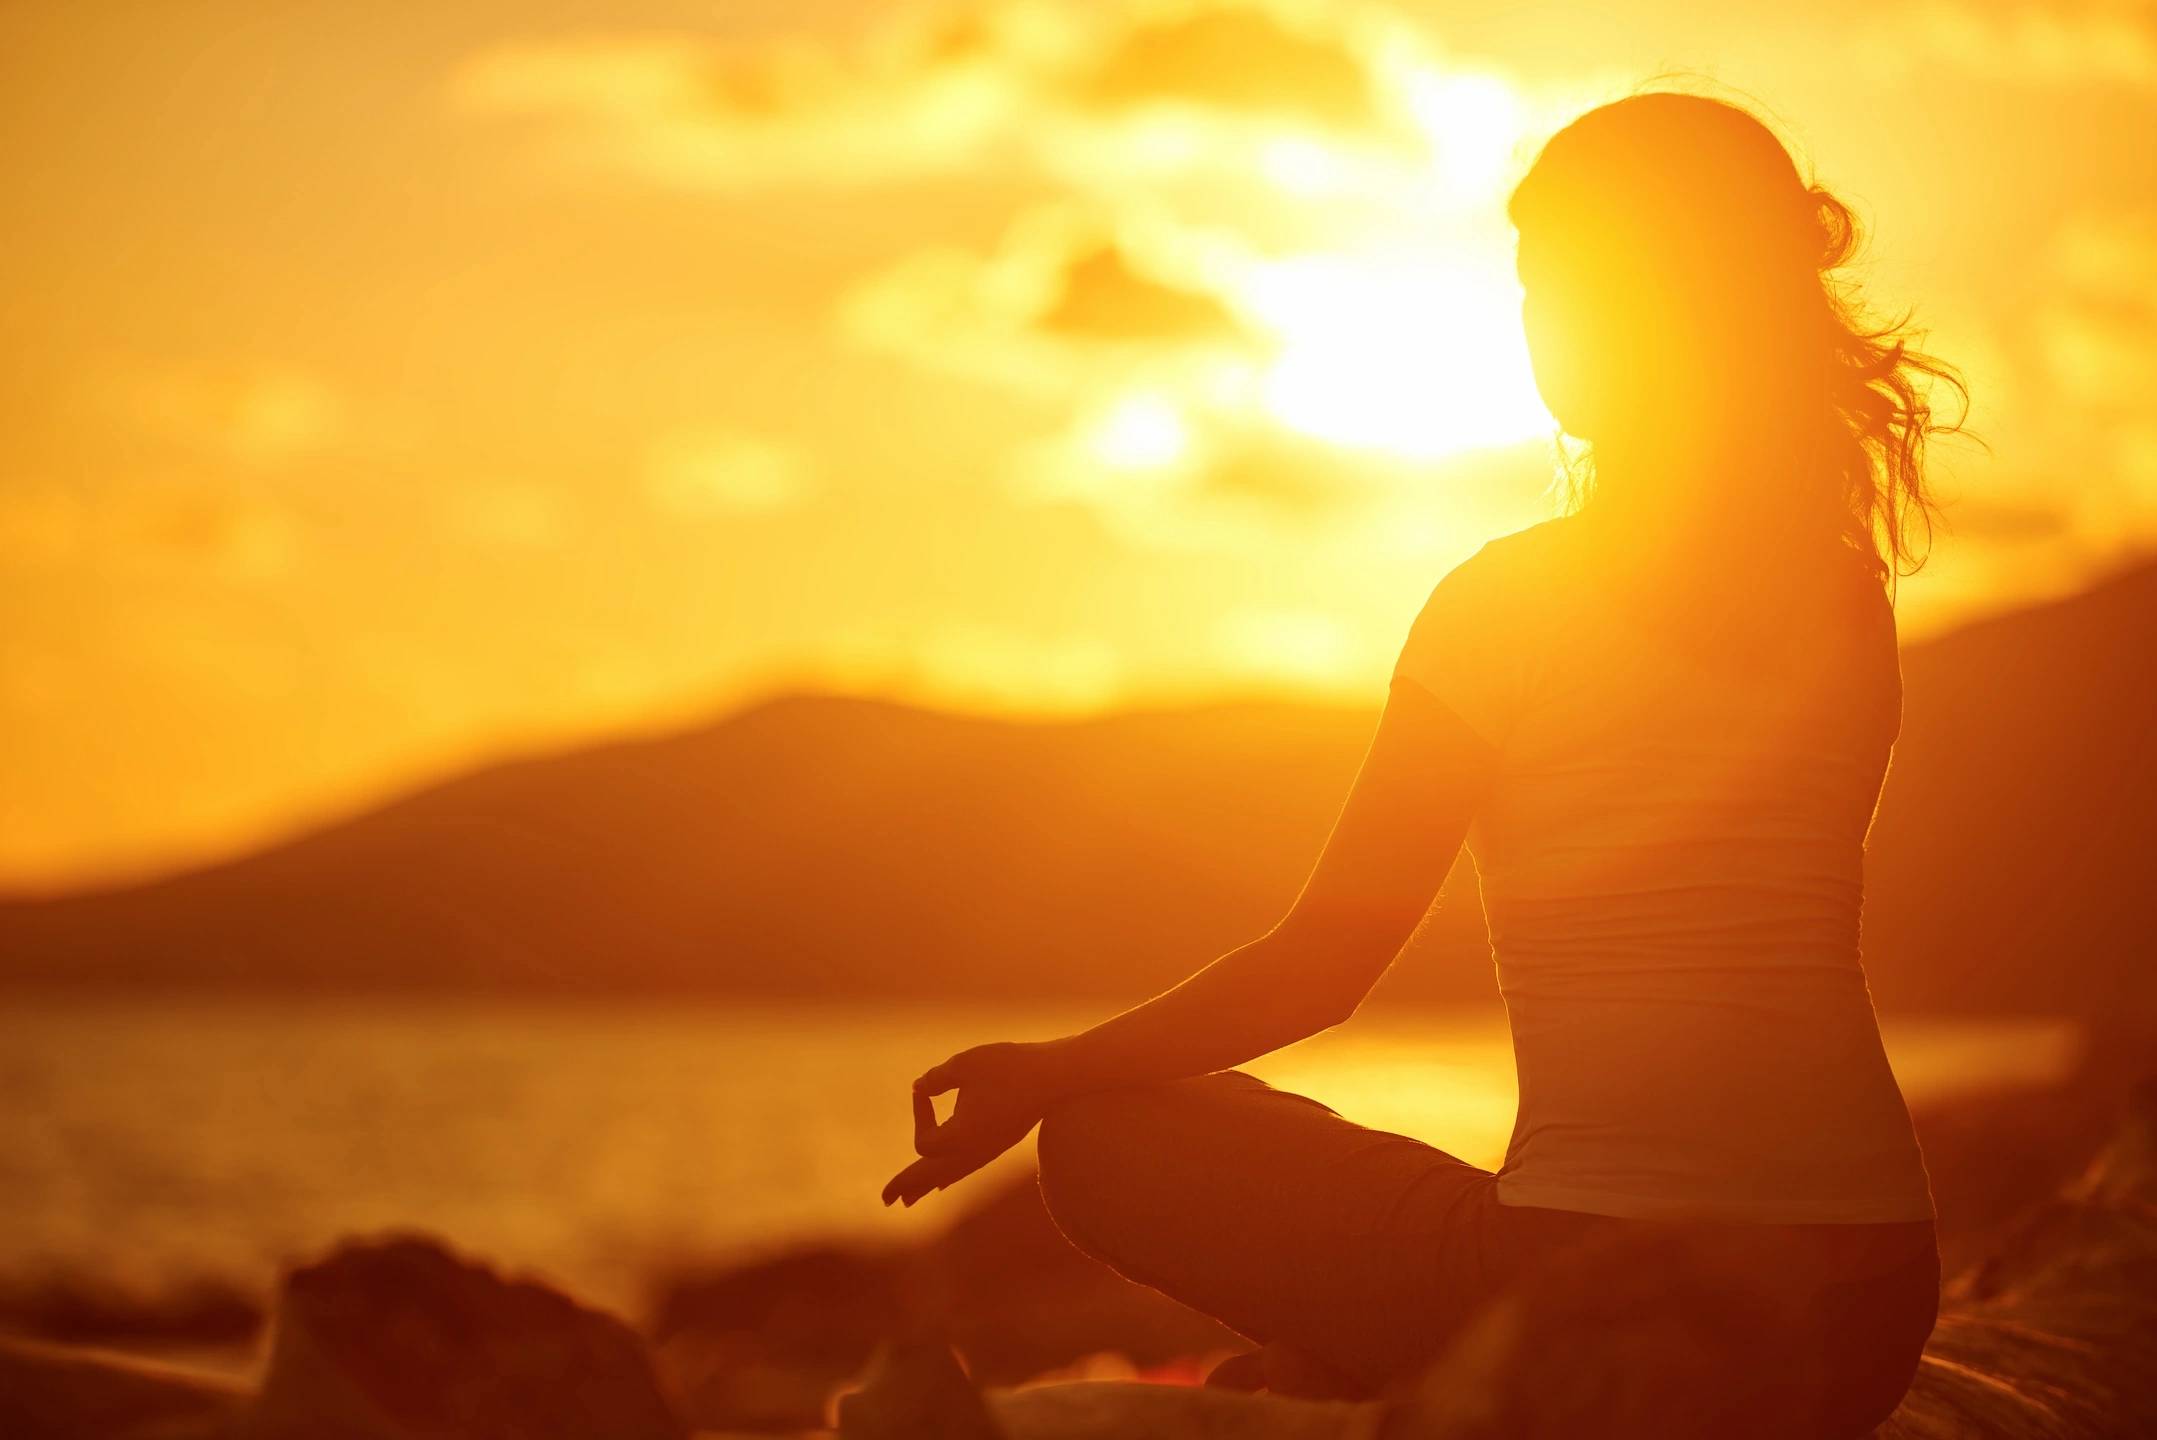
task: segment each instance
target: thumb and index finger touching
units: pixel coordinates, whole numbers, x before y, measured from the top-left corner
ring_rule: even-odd
[[[960,1086],[971,1068],[971,1051],[961,1052],[930,1068],[914,1080],[912,1088],[917,1097],[944,1094]]]
[[[956,1089],[962,1083],[966,1057],[962,1054],[935,1066],[915,1080],[910,1090],[914,1147],[920,1158],[887,1183],[882,1198],[887,1206],[899,1200],[910,1206],[930,1191],[941,1189],[979,1167],[981,1160],[959,1156],[961,1137],[954,1133],[954,1121],[938,1121],[933,1097]]]
[[[914,1146],[918,1155],[928,1156],[949,1148],[951,1139],[948,1133],[951,1121],[938,1121],[933,1098],[959,1088],[965,1077],[967,1055],[963,1052],[931,1068],[913,1082],[911,1089]]]

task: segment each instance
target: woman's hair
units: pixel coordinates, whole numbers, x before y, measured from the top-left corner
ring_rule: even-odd
[[[1641,369],[1680,376],[1653,392],[1659,403],[1737,415],[1750,443],[1787,448],[1790,464],[1758,481],[1769,493],[1748,498],[1763,538],[1786,532],[1787,523],[1829,527],[1889,586],[1924,563],[1936,509],[1924,478],[1927,437],[1960,429],[1968,392],[1955,368],[1914,348],[1908,316],[1884,324],[1867,320],[1854,284],[1837,272],[1859,249],[1859,227],[1848,204],[1802,175],[1769,127],[1739,106],[1691,93],[1642,93],[1588,112],[1553,136],[1511,198],[1508,212],[1527,244],[1531,230],[1587,283],[1577,286],[1588,329],[1651,333],[1611,344],[1662,347],[1588,357],[1589,383],[1622,389],[1652,383],[1627,374]],[[1595,434],[1583,434],[1588,450],[1566,469],[1576,507],[1593,489]],[[1951,422],[1936,419],[1931,397],[1937,384],[1959,396],[1961,413]]]

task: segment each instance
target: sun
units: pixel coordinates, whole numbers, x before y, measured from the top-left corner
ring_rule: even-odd
[[[1152,474],[1189,468],[1218,430],[1257,427],[1374,458],[1424,462],[1546,438],[1557,428],[1537,391],[1523,327],[1505,195],[1552,98],[1526,92],[1502,75],[1458,68],[1401,33],[1391,33],[1371,56],[1397,127],[1382,138],[1346,136],[1300,124],[1263,132],[1262,143],[1234,145],[1217,135],[1235,181],[1206,220],[1181,219],[1172,204],[1133,204],[1119,236],[1157,272],[1218,300],[1252,344],[1234,353],[1211,351],[1180,368],[1161,361],[1095,410],[1086,452],[1103,469]]]
[[[1280,260],[1246,279],[1243,301],[1278,336],[1279,348],[1260,381],[1264,405],[1278,423],[1328,443],[1426,459],[1548,435],[1554,423],[1537,394],[1519,316],[1519,294],[1510,272],[1452,257],[1323,255]]]

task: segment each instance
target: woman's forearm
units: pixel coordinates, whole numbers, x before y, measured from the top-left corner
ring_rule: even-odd
[[[1052,1043],[1051,1086],[1060,1095],[1168,1080],[1231,1068],[1342,1022],[1352,1013],[1370,984],[1313,952],[1309,941],[1288,929],[1278,928],[1224,955],[1172,989],[1089,1030]]]

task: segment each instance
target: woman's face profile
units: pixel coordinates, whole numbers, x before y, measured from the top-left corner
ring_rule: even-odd
[[[1608,376],[1618,373],[1615,338],[1593,292],[1596,285],[1578,256],[1531,226],[1519,232],[1516,265],[1522,289],[1522,321],[1536,385],[1546,407],[1566,432],[1586,440],[1606,432],[1602,410],[1610,401]]]
[[[1609,442],[1629,433],[1664,429],[1700,400],[1686,378],[1699,361],[1687,339],[1686,306],[1654,264],[1634,252],[1611,228],[1597,227],[1559,236],[1532,224],[1519,230],[1515,267],[1522,287],[1522,320],[1535,382],[1545,405],[1565,432],[1584,440]]]

